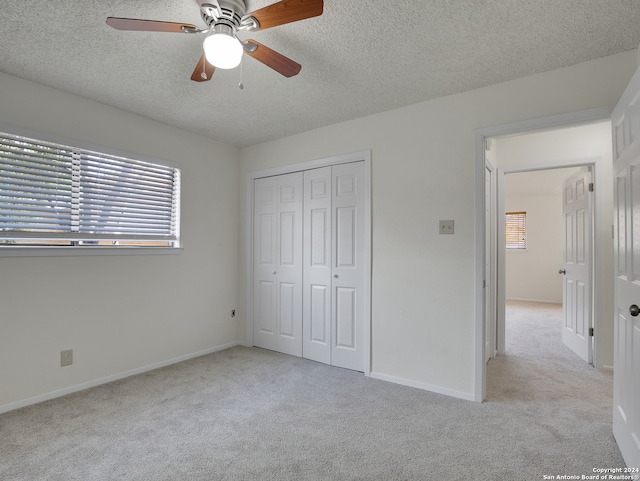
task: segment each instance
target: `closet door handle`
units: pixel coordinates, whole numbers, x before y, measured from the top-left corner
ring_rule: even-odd
[[[338,278],[339,277],[338,274],[334,274],[333,276],[334,278]]]
[[[276,275],[276,271],[274,269],[273,274],[274,275]]]

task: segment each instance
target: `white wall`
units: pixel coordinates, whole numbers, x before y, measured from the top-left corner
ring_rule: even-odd
[[[182,166],[182,237],[184,249],[180,255],[85,257],[0,257],[0,412],[50,395],[137,369],[237,342],[238,338],[237,320],[230,317],[230,310],[237,307],[237,251],[238,219],[236,187],[239,181],[238,152],[235,148],[72,95],[0,73],[0,123],[134,153],[180,162]],[[74,365],[60,368],[60,350],[74,349]]]
[[[475,247],[475,184],[474,135],[477,128],[615,104],[636,68],[636,55],[633,51],[461,94],[438,99],[241,149],[242,179],[251,171],[368,149],[372,150],[373,267],[372,292],[372,375],[470,399],[475,394]],[[244,298],[246,263],[246,181],[241,183],[241,233],[240,298]],[[438,235],[438,219],[455,219],[455,236]]]
[[[506,249],[506,299],[515,299],[562,303],[562,278],[557,272],[562,266],[563,225],[562,216],[562,193],[554,194],[511,197],[506,197],[506,212],[526,212],[527,250]]]
[[[466,398],[474,397],[474,263],[474,133],[477,128],[614,104],[636,68],[636,52],[628,52],[567,68],[410,106],[242,149],[238,149],[91,101],[0,73],[0,123],[182,163],[183,184],[182,215],[183,254],[170,256],[0,258],[0,410],[112,376],[233,343],[244,334],[246,251],[246,178],[249,171],[363,150],[372,149],[373,267],[372,300],[372,375]],[[438,236],[438,219],[456,219],[456,235]],[[59,352],[74,349],[74,366],[59,368]],[[240,315],[235,321],[228,314],[235,307]],[[241,191],[238,211],[236,187]],[[69,308],[68,299],[75,299],[74,308]]]
[[[596,289],[601,295],[595,297],[594,319],[596,351],[595,366],[601,368],[613,368],[613,241],[611,235],[611,228],[613,221],[613,194],[612,173],[613,167],[610,122],[595,124],[497,139],[498,157],[498,166],[506,172],[514,172],[536,168],[580,164],[586,161],[594,163],[594,173],[595,189],[594,196],[595,224],[594,233],[595,237],[594,248],[596,252],[594,279]]]

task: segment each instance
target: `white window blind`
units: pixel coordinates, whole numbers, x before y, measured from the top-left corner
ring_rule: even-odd
[[[149,245],[177,246],[179,231],[180,172],[177,168],[28,138],[0,132],[0,244],[45,245]]]
[[[526,212],[506,212],[506,249],[527,249],[526,234]]]

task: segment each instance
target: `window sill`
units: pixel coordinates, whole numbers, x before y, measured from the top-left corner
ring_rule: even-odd
[[[177,255],[182,253],[183,248],[179,247],[115,247],[103,246],[101,247],[89,246],[82,247],[78,246],[37,247],[11,246],[2,246],[0,249],[0,257],[56,257],[79,256],[131,256],[154,255]]]
[[[507,253],[512,254],[525,254],[529,251],[526,249],[505,249]]]

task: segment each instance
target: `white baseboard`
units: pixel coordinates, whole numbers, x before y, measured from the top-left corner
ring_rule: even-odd
[[[241,342],[234,342],[223,345],[152,364],[131,370],[97,379],[72,386],[25,399],[0,406],[0,414],[31,405],[97,386],[156,369],[226,349],[240,345],[245,345]]]
[[[553,304],[557,304],[562,305],[562,300],[554,300],[534,299],[522,298],[506,297],[505,300],[530,302],[543,303]]]
[[[411,387],[427,391],[445,395],[469,401],[475,401],[473,393],[467,393],[429,384],[406,379],[375,372],[371,372],[369,377],[376,379],[394,383]]]

